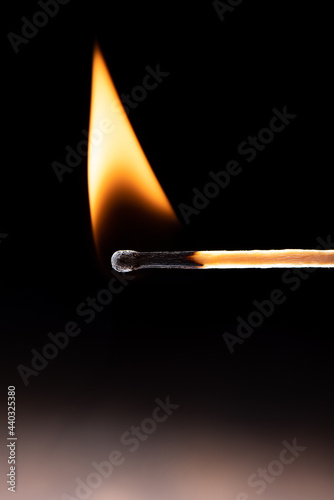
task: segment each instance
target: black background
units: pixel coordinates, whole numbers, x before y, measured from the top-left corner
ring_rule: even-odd
[[[239,159],[244,171],[198,216],[194,215],[182,235],[182,249],[316,248],[318,238],[333,234],[331,151],[327,120],[329,63],[324,29],[325,7],[308,10],[303,2],[245,1],[221,22],[211,2],[81,2],[73,0],[15,54],[6,36],[9,31],[20,33],[22,15],[31,18],[38,8],[35,1],[17,1],[8,5],[4,31],[3,130],[1,180],[1,232],[9,235],[0,244],[2,365],[4,385],[16,384],[24,414],[30,403],[43,398],[43,407],[69,400],[76,408],[88,401],[98,401],[101,409],[112,399],[122,408],[123,402],[151,407],[153,398],[169,393],[182,404],[190,419],[223,420],[225,428],[235,425],[279,427],[286,424],[292,435],[305,422],[314,431],[329,427],[333,417],[332,396],[333,277],[330,270],[317,270],[294,292],[281,281],[283,270],[264,270],[148,273],[137,277],[89,326],[75,314],[78,304],[104,287],[111,278],[100,271],[92,239],[88,201],[86,159],[59,184],[50,163],[64,160],[66,145],[75,147],[88,127],[93,44],[98,40],[119,93],[127,93],[142,82],[147,64],[171,73],[129,116],[140,143],[177,214],[180,202],[191,204],[193,188],[205,186],[209,172],[224,168],[228,160]],[[16,368],[19,363],[29,365],[31,348],[42,349],[50,332],[61,331],[69,320],[79,321],[82,333],[25,388]],[[252,301],[267,299],[274,288],[281,288],[288,298],[231,356],[221,334],[235,332],[238,316],[245,318],[254,308]],[[239,143],[269,124],[273,108],[284,109],[298,116],[251,164],[237,154]]]

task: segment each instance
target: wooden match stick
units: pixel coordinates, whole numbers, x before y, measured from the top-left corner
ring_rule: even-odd
[[[224,269],[247,268],[329,268],[334,267],[334,250],[315,250],[286,249],[282,250],[260,250],[238,251],[206,251],[140,252],[129,250],[121,250],[114,253],[111,259],[112,266],[116,271],[125,272],[148,268],[171,269]]]

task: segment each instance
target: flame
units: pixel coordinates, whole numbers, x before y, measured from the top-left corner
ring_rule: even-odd
[[[152,233],[157,234],[161,225],[176,227],[179,223],[171,205],[152,170],[127,117],[99,47],[96,45],[93,60],[91,100],[91,109],[89,131],[88,164],[88,185],[91,220],[95,245],[99,253],[107,232],[114,241],[119,232],[120,226],[124,225],[123,235],[135,230],[131,225],[131,221],[142,226],[141,230],[145,233],[148,224]],[[138,223],[138,213],[142,213],[142,217]],[[139,230],[137,226],[137,237]]]

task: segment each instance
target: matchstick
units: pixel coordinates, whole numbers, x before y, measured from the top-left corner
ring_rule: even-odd
[[[253,268],[334,268],[334,250],[315,250],[285,249],[283,250],[260,250],[238,251],[205,251],[139,252],[131,250],[121,250],[116,252],[112,255],[111,262],[113,268],[119,272],[128,272],[148,268],[171,269],[220,269]]]

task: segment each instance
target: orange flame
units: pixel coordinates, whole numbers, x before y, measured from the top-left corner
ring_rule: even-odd
[[[177,226],[179,223],[171,205],[151,168],[128,119],[110,75],[100,49],[97,45],[94,52],[92,76],[91,109],[89,132],[88,167],[88,185],[91,219],[94,239],[96,247],[99,253],[104,233],[110,233],[118,228],[125,212],[130,211],[132,220],[137,217],[138,211],[143,213],[144,220],[139,221],[145,226],[151,221],[155,221],[151,229],[154,234],[157,230],[157,221],[161,225]],[[123,232],[133,230],[127,216],[126,226]]]

